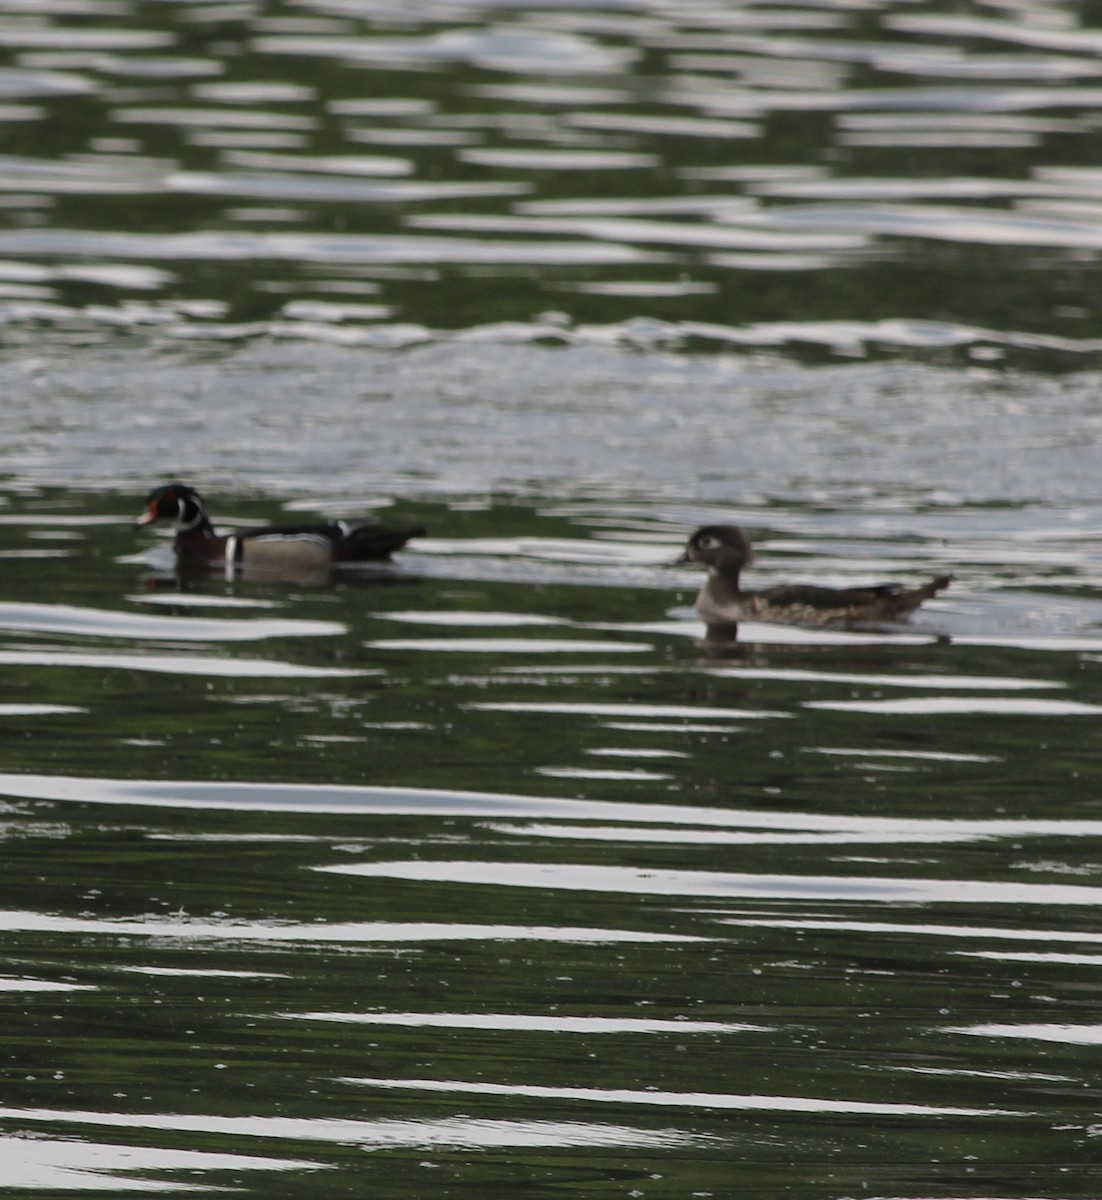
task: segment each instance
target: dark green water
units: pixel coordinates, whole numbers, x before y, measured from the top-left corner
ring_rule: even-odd
[[[968,631],[968,596],[934,605],[906,630],[850,636],[749,627],[734,657],[708,658],[684,607],[693,579],[663,566],[677,547],[663,522],[556,515],[540,504],[402,504],[401,514],[448,532],[368,576],[317,590],[216,581],[182,594],[133,551],[154,541],[127,528],[132,496],[33,491],[11,498],[0,525],[4,756],[6,1038],[1,1181],[14,1192],[236,1187],[258,1194],[518,1195],[994,1196],[1095,1194],[1098,907],[1098,633],[984,638]],[[227,516],[255,518],[272,507],[213,496]]]
[[[3,835],[0,1193],[17,1196],[137,1192],[300,1196],[889,1200],[1095,1200],[1100,1190],[1102,475],[1099,471],[1100,35],[1091,6],[519,2],[0,0],[0,831]],[[165,540],[131,525],[150,486],[179,476],[203,489],[220,524],[363,513],[429,529],[390,566],[313,586],[211,579],[181,590]],[[746,625],[729,655],[700,644],[692,572],[668,567],[693,527],[720,519],[746,525],[758,550],[753,580],[849,583],[954,572],[954,586],[904,627],[841,635]]]
[[[888,352],[1076,369],[1097,364],[1100,224],[1097,130],[1101,99],[1097,13],[1071,4],[936,4],[684,5],[657,0],[392,5],[384,0],[242,0],[227,4],[123,0],[7,0],[0,8],[0,318],[7,342],[27,346],[43,326],[79,343],[138,328],[166,341],[263,337],[385,347],[473,337],[488,345],[541,339],[571,344],[801,350],[816,358]]]

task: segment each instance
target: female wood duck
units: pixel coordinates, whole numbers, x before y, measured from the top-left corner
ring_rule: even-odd
[[[146,508],[135,524],[140,527],[165,519],[175,521],[174,547],[180,567],[224,569],[228,577],[240,569],[296,578],[324,574],[337,564],[354,564],[387,558],[425,530],[419,527],[387,528],[366,519],[344,520],[297,525],[252,527],[221,536],[214,530],[200,495],[192,488],[177,481],[154,488],[147,497]]]
[[[894,583],[843,589],[804,584],[782,585],[755,591],[740,590],[740,572],[754,558],[750,542],[739,526],[712,525],[699,528],[690,537],[684,552],[675,565],[700,562],[708,567],[708,578],[696,600],[696,610],[709,626],[728,626],[747,620],[800,625],[833,625],[866,622],[880,622],[902,617],[951,584],[952,575],[943,575],[913,589]]]

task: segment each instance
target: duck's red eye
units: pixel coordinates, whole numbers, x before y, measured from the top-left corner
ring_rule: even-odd
[[[707,551],[713,550],[718,548],[720,543],[717,538],[710,535],[704,535],[698,539],[697,545],[699,549]]]

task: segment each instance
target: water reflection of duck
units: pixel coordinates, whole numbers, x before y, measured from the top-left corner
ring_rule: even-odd
[[[798,625],[833,625],[890,620],[904,616],[950,585],[952,575],[939,576],[913,589],[896,583],[842,589],[806,584],[782,585],[754,591],[740,589],[740,573],[753,557],[751,543],[738,526],[710,525],[695,530],[677,564],[700,563],[708,567],[708,577],[696,600],[696,610],[710,628],[728,626],[750,620]]]
[[[228,575],[241,568],[281,576],[303,577],[322,574],[337,564],[354,564],[386,558],[425,530],[419,527],[387,528],[366,519],[342,520],[297,525],[253,527],[222,535],[214,530],[201,497],[193,488],[178,482],[155,487],[148,495],[144,513],[136,520],[139,527],[161,520],[175,521],[174,547],[179,567],[224,569]]]

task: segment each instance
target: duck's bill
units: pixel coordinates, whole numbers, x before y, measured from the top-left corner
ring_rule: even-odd
[[[140,527],[148,525],[154,522],[158,519],[154,506],[150,505],[135,521],[135,527]]]

